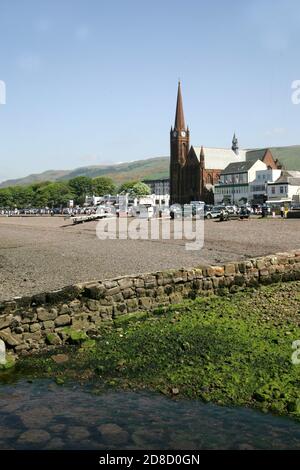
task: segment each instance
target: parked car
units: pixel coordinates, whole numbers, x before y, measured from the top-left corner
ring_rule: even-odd
[[[199,216],[203,215],[203,208],[205,213],[205,206],[204,202],[200,201],[193,201],[191,202],[192,208],[192,215],[195,216]]]
[[[170,211],[169,207],[163,207],[160,209],[159,210],[160,217],[169,217],[170,215]]]
[[[204,210],[204,218],[211,219],[212,217],[211,218],[211,213],[213,206],[211,205],[205,205]]]
[[[180,218],[183,216],[183,208],[177,205],[176,206],[172,206],[170,209],[170,217],[171,219]]]
[[[250,216],[251,212],[249,208],[250,207],[244,206],[243,205],[240,209],[239,214],[240,219],[248,219]]]
[[[233,205],[226,205],[225,207],[228,213],[231,214],[235,214],[239,211],[238,210],[237,206]]]
[[[206,210],[204,215],[206,219],[220,218],[221,211],[225,209],[225,206],[223,205],[219,205],[221,206],[211,206],[212,208]]]

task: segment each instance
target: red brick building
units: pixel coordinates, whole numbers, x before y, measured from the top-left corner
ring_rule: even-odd
[[[198,200],[204,201],[207,203],[213,203],[213,188],[215,184],[219,182],[220,172],[226,168],[230,163],[244,161],[249,159],[254,160],[260,159],[267,164],[268,168],[280,168],[279,162],[274,160],[273,156],[270,149],[260,149],[248,151],[244,150],[239,150],[238,141],[234,134],[231,149],[190,146],[190,134],[188,126],[185,123],[181,90],[181,86],[179,81],[178,88],[177,101],[174,128],[171,126],[170,137],[170,204],[176,203],[183,204]]]

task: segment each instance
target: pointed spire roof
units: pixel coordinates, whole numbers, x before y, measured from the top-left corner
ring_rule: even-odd
[[[201,147],[200,154],[200,168],[203,169],[204,169],[205,164],[204,163],[205,157],[204,153],[204,149],[202,145]]]
[[[181,84],[179,80],[178,85],[177,103],[176,110],[175,123],[174,128],[178,130],[185,129],[185,122],[183,109],[183,105],[181,91]]]
[[[239,147],[238,140],[235,133],[234,134],[232,141],[232,149],[237,155],[239,152]]]

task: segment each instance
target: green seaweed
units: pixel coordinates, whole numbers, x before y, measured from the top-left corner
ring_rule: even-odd
[[[292,342],[300,338],[300,312],[299,307],[300,281],[243,290],[232,294],[224,293],[223,297],[213,296],[191,300],[159,310],[153,316],[147,312],[143,315],[130,314],[125,316],[122,323],[120,316],[116,324],[117,328],[111,328],[103,333],[93,344],[83,342],[80,348],[71,349],[68,364],[52,364],[50,355],[37,354],[20,360],[19,367],[36,376],[64,377],[64,379],[93,380],[103,385],[126,388],[145,388],[172,395],[176,389],[176,397],[198,398],[206,402],[210,401],[222,405],[233,405],[254,407],[279,414],[287,414],[300,419],[300,366],[292,363]]]
[[[0,364],[0,371],[7,371],[15,367],[15,358],[13,356],[9,356],[9,354],[6,359],[6,360],[5,364]]]

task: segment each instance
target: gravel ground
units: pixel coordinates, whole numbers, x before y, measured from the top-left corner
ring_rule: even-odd
[[[0,300],[9,299],[13,297],[57,289],[77,282],[114,277],[120,275],[154,271],[169,268],[194,266],[201,264],[214,264],[300,248],[300,219],[252,219],[248,221],[235,220],[227,222],[205,221],[205,242],[202,250],[186,251],[184,240],[99,240],[96,235],[97,221],[75,226],[60,217],[26,217],[14,218],[0,217]]]

